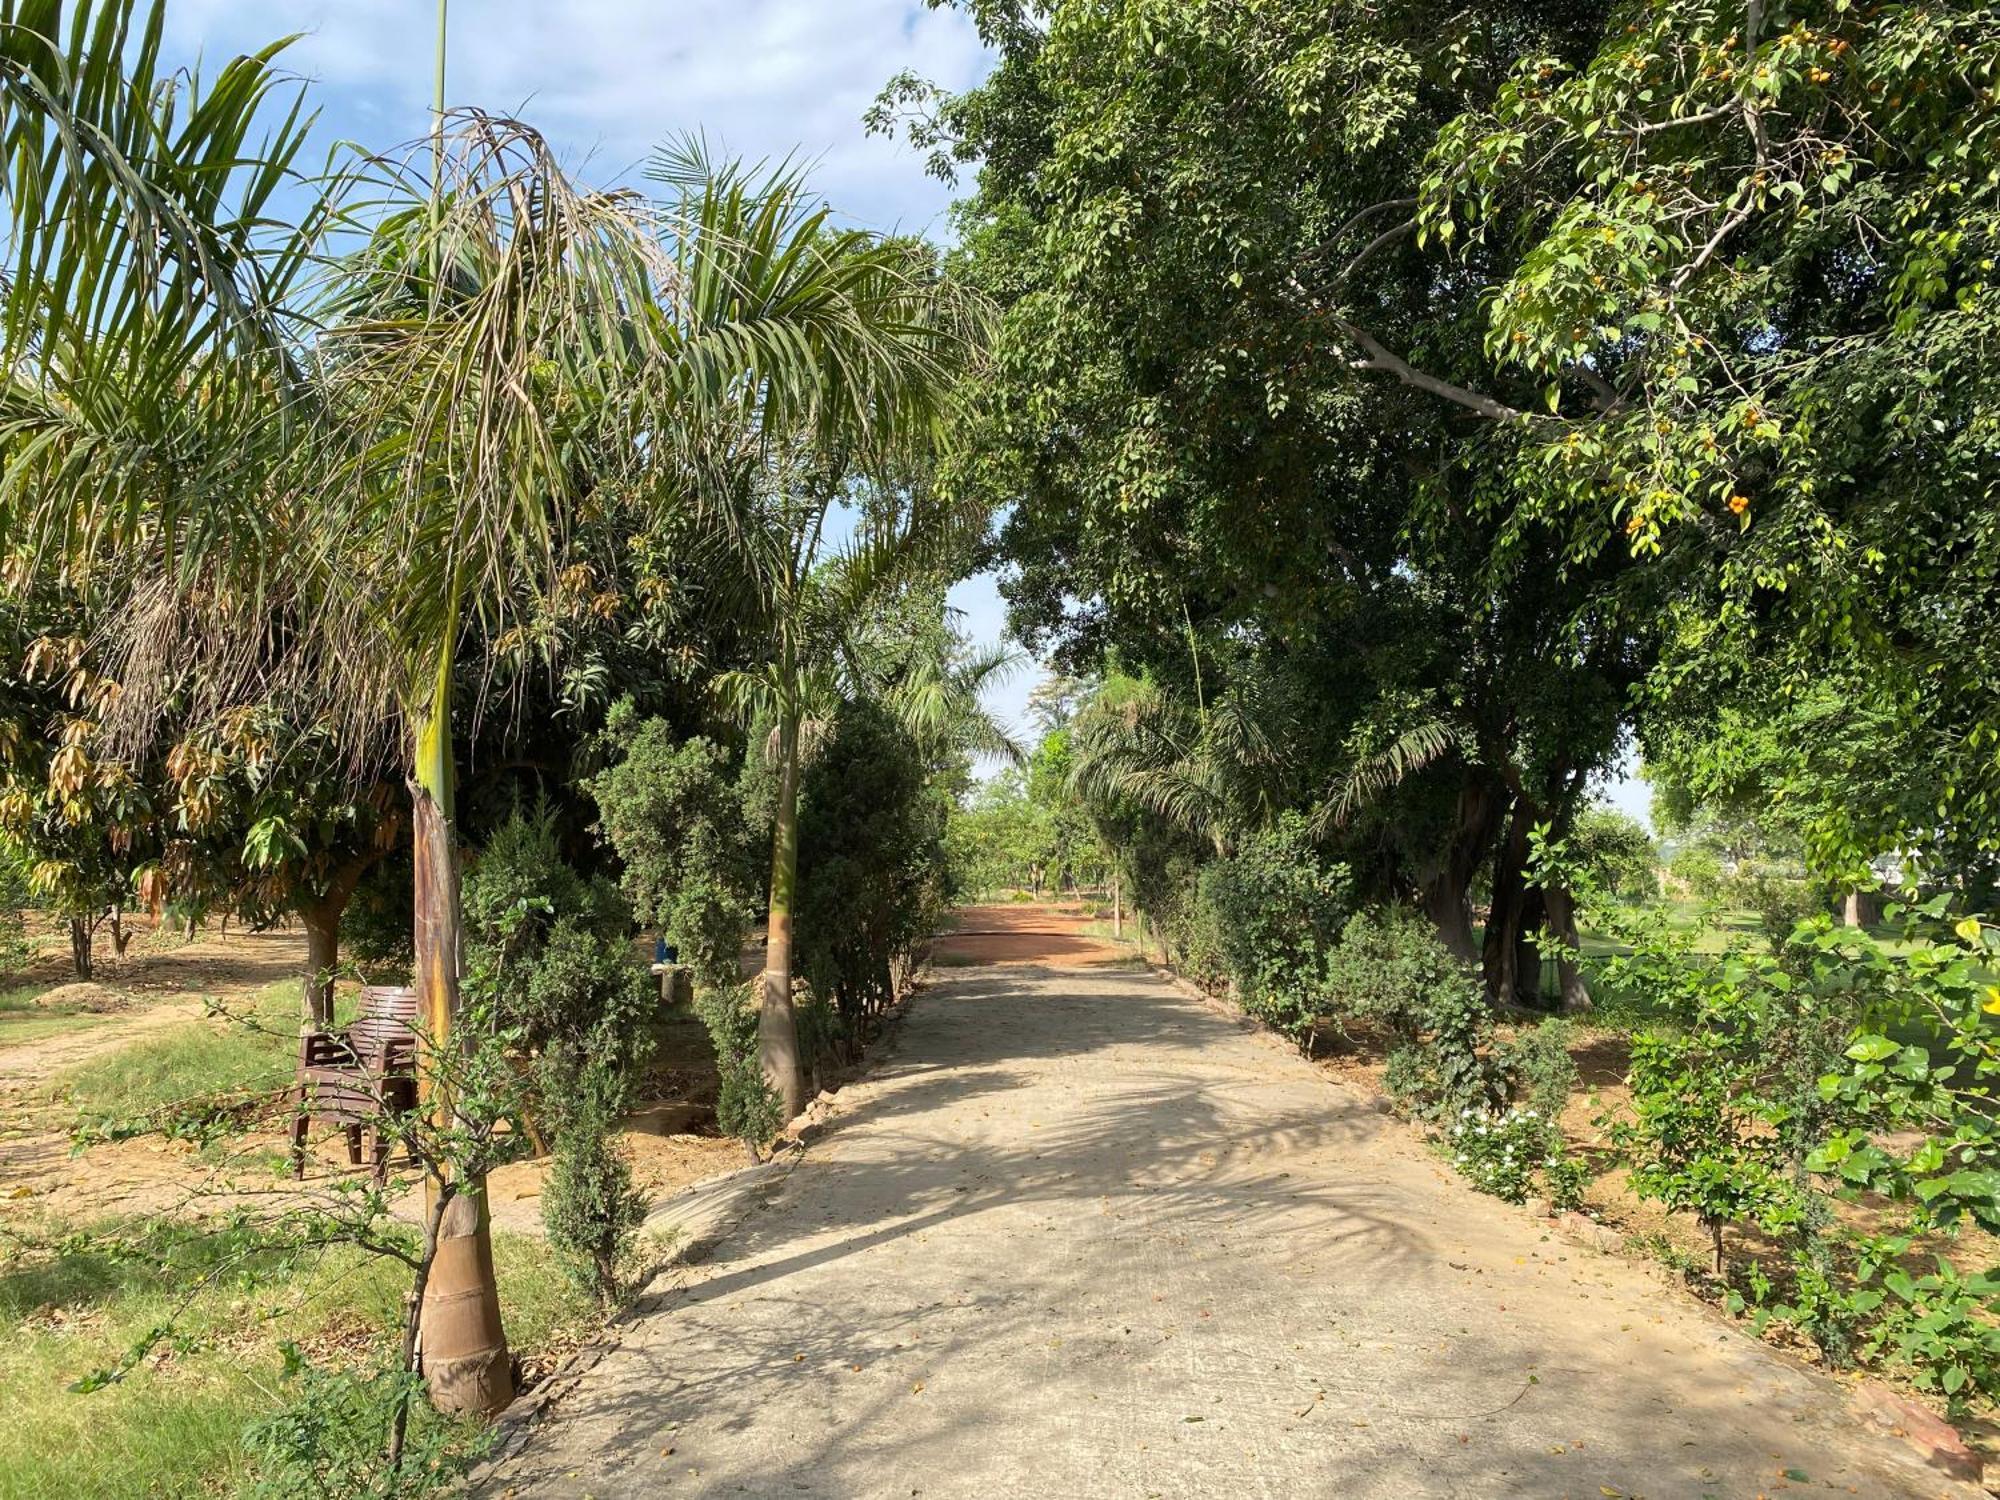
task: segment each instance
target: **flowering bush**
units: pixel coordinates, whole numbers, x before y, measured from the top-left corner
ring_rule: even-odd
[[[1567,1155],[1556,1122],[1533,1108],[1509,1108],[1498,1115],[1470,1108],[1462,1109],[1446,1140],[1454,1167],[1479,1189],[1510,1202],[1521,1203],[1538,1187],[1557,1208],[1571,1208],[1579,1201],[1585,1176],[1582,1166]]]

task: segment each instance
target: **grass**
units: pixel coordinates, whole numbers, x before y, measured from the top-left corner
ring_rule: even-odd
[[[81,1003],[60,1001],[45,1005],[40,997],[58,986],[54,983],[33,983],[0,990],[0,1046],[25,1043],[72,1031],[86,1029],[109,1018],[109,1013],[87,1010]]]
[[[226,1018],[200,1018],[155,1031],[58,1075],[54,1081],[85,1119],[133,1122],[157,1116],[187,1101],[265,1092],[282,1086],[291,1075],[296,1045],[296,989],[281,983],[257,992],[249,1009]]]
[[[282,1344],[295,1340],[316,1364],[364,1363],[390,1346],[408,1273],[399,1264],[344,1247],[301,1255],[243,1255],[244,1242],[226,1226],[152,1221],[123,1227],[133,1254],[62,1246],[53,1233],[0,1276],[0,1411],[0,1500],[136,1500],[163,1495],[227,1494],[249,1477],[241,1441],[245,1424],[285,1403]],[[512,1345],[529,1352],[590,1326],[592,1302],[561,1277],[539,1239],[496,1234],[497,1271]],[[115,1364],[140,1337],[175,1313],[188,1288],[218,1268],[225,1273],[196,1295],[179,1320],[185,1338],[108,1387],[85,1395],[67,1389],[80,1376]]]

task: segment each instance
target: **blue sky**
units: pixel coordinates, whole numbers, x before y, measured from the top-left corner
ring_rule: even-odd
[[[753,159],[797,153],[816,163],[815,183],[842,213],[869,227],[941,234],[949,193],[907,148],[863,131],[860,118],[887,78],[907,69],[953,89],[980,78],[988,63],[970,23],[958,12],[891,0],[455,0],[450,21],[447,102],[517,115],[540,128],[583,176],[602,184],[629,177],[659,141],[697,130],[724,151]],[[416,140],[428,130],[436,9],[428,0],[168,0],[168,50],[181,61],[210,63],[298,32],[281,64],[312,82],[324,149],[348,139],[378,151]],[[991,576],[963,582],[952,594],[967,629],[982,642],[1000,639],[1005,612]],[[989,704],[1017,726],[1038,673],[1025,670]],[[1646,789],[1622,773],[1605,792],[1608,799],[1644,818]]]

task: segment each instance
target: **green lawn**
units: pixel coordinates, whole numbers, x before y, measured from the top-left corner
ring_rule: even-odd
[[[0,1430],[0,1500],[136,1500],[156,1496],[228,1495],[247,1475],[241,1440],[246,1423],[284,1403],[281,1343],[296,1340],[315,1363],[363,1360],[388,1347],[409,1276],[401,1265],[344,1247],[293,1256],[240,1255],[244,1243],[225,1230],[152,1221],[123,1227],[136,1254],[71,1250],[21,1254],[0,1277]],[[591,1302],[562,1279],[539,1239],[495,1235],[499,1282],[513,1346],[529,1352],[588,1325],[594,1314]],[[80,1376],[114,1364],[144,1333],[173,1315],[189,1289],[219,1267],[226,1273],[197,1293],[178,1321],[185,1339],[105,1389],[82,1395],[68,1389]]]
[[[271,984],[232,1005],[227,1017],[199,1017],[137,1036],[128,1044],[57,1075],[51,1082],[55,1091],[71,1103],[81,1119],[96,1122],[136,1123],[157,1120],[188,1102],[244,1098],[277,1089],[287,1082],[295,1066],[299,1002],[297,985],[286,981]]]

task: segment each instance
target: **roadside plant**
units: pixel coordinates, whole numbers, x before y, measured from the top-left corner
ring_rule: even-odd
[[[293,1343],[286,1343],[280,1385],[284,1403],[246,1428],[243,1441],[253,1471],[238,1493],[241,1500],[420,1500],[456,1490],[469,1469],[491,1443],[490,1433],[424,1409],[421,1375],[392,1366],[357,1370],[315,1365]],[[398,1463],[387,1460],[379,1436],[400,1412],[419,1412]]]
[[[1232,855],[1206,866],[1199,876],[1197,920],[1245,1008],[1310,1052],[1329,1006],[1325,961],[1351,911],[1351,887],[1346,867],[1323,856],[1304,814],[1289,811],[1268,828],[1244,836]]]
[[[743,1141],[752,1162],[762,1161],[764,1151],[784,1123],[783,1102],[763,1072],[758,1055],[758,1011],[750,1005],[751,989],[740,984],[696,992],[695,1009],[708,1031],[715,1054],[719,1083],[716,1123],[723,1133]]]
[[[588,1062],[575,1076],[567,1092],[568,1103],[561,1114],[551,1165],[542,1190],[542,1218],[548,1243],[573,1281],[608,1308],[619,1298],[619,1264],[632,1245],[646,1214],[646,1200],[635,1186],[630,1160],[616,1142],[616,1127],[625,1105],[629,1087],[608,1063]]]
[[[1510,1097],[1531,1107],[1547,1120],[1559,1119],[1579,1081],[1578,1070],[1569,1050],[1575,1039],[1575,1023],[1559,1017],[1524,1027],[1496,1050],[1496,1057],[1506,1078]]]
[[[755,917],[757,833],[748,814],[733,758],[720,746],[705,738],[680,738],[663,718],[640,719],[629,700],[612,707],[604,737],[614,751],[614,761],[585,784],[598,807],[599,827],[621,862],[621,886],[640,923],[664,934],[702,987],[732,985],[738,980],[743,944]]]
[[[1506,1077],[1492,1055],[1493,1017],[1478,971],[1449,953],[1431,922],[1410,909],[1394,906],[1357,913],[1344,926],[1340,942],[1326,955],[1324,985],[1337,1017],[1382,1027],[1391,1039],[1384,1086],[1413,1117],[1433,1124],[1460,1117],[1462,1111],[1491,1112],[1506,1098]]]
[[[1587,1165],[1568,1152],[1557,1122],[1532,1107],[1511,1107],[1500,1113],[1486,1113],[1470,1108],[1461,1111],[1442,1143],[1455,1169],[1480,1190],[1518,1205],[1538,1191],[1557,1212],[1573,1209],[1581,1203],[1589,1177]]]
[[[655,991],[630,942],[631,913],[615,885],[607,878],[586,876],[565,860],[552,810],[545,808],[514,812],[493,834],[465,879],[463,917],[467,938],[466,981],[488,995],[501,1024],[518,1032],[525,1050],[537,1060],[537,1092],[557,1134],[566,1112],[565,1094],[582,1071],[593,1067],[627,1085],[651,1051]]]

